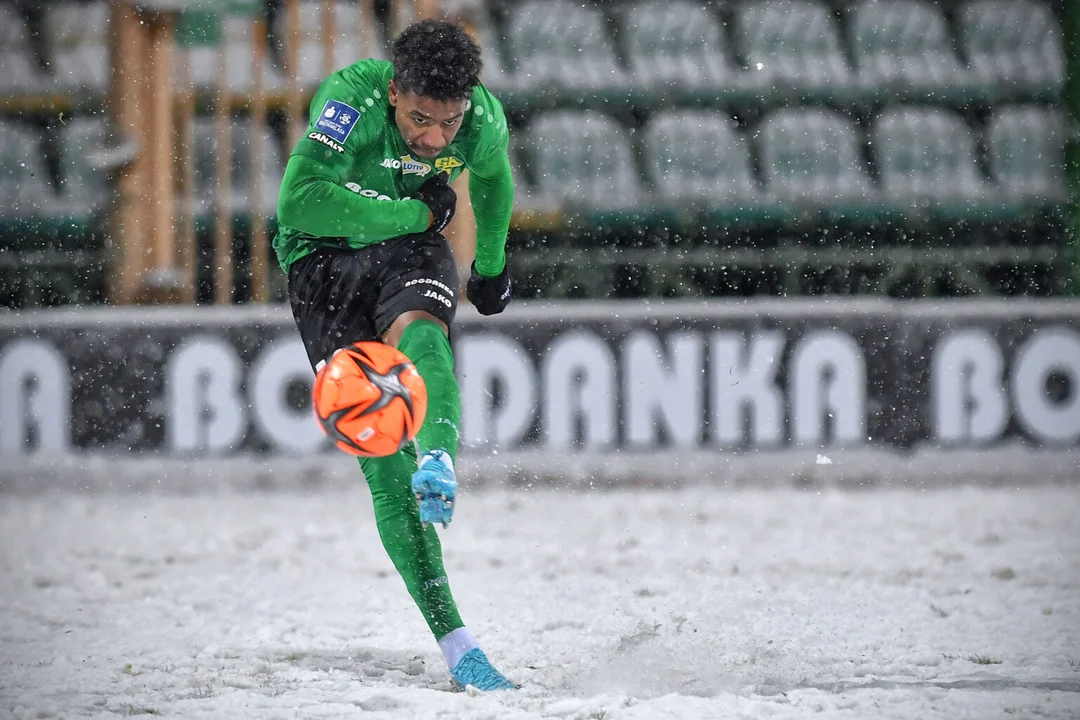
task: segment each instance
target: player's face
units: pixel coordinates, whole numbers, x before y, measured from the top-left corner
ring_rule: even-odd
[[[448,145],[452,142],[461,126],[466,105],[466,100],[450,101],[439,101],[410,92],[400,91],[391,79],[388,89],[389,104],[395,108],[395,122],[404,140],[411,150],[421,157],[434,158]]]

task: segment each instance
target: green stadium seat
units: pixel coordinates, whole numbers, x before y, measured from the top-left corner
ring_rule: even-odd
[[[514,84],[516,90],[544,94],[559,90],[600,95],[609,90],[627,90],[628,77],[619,65],[604,17],[597,8],[566,0],[527,0],[514,8],[509,25],[510,53],[515,63]]]
[[[102,92],[107,88],[109,71],[108,35],[109,25],[109,3],[99,0],[88,3],[61,2],[46,4],[44,24],[50,61],[49,68],[54,84],[63,91],[87,91]]]
[[[1060,205],[1068,198],[1064,157],[1065,135],[1065,119],[1061,112],[1036,106],[1002,107],[998,106],[989,121],[986,134],[991,174],[998,186],[1000,198],[1008,205]]]
[[[887,2],[866,0],[854,7],[850,20],[851,44],[864,97],[891,101],[950,102],[966,99],[972,95],[972,79],[954,51],[944,16],[936,6],[919,0],[891,0]]]
[[[248,118],[242,118],[231,121],[231,148],[232,170],[231,175],[233,190],[231,201],[234,209],[249,212],[253,204],[252,187],[254,176],[251,154],[252,124]],[[266,217],[276,216],[277,200],[286,160],[279,140],[269,127],[263,127],[262,197],[257,204]]]
[[[646,173],[653,187],[653,196],[660,207],[672,209],[737,211],[757,207],[762,203],[762,193],[753,175],[749,150],[745,139],[736,132],[731,117],[725,113],[698,109],[675,109],[660,112],[650,119],[644,129],[643,151]]]
[[[740,53],[762,92],[784,96],[793,94],[809,99],[846,98],[851,89],[853,78],[840,44],[838,31],[832,15],[823,3],[809,0],[766,0],[735,6],[735,23]]]
[[[28,30],[23,17],[12,2],[0,2],[0,70],[0,94],[8,94],[26,92],[40,92],[42,88],[42,74],[32,53]]]
[[[809,208],[846,214],[868,209],[877,203],[877,194],[862,157],[863,142],[853,123],[841,114],[830,110],[809,108],[801,109],[792,108],[775,111],[765,118],[758,132],[762,167],[767,188],[782,202],[803,210]]]
[[[583,211],[607,211],[626,210],[638,207],[642,199],[641,183],[633,161],[631,146],[626,129],[610,117],[598,111],[559,110],[540,113],[536,116],[527,131],[528,155],[532,176],[538,191],[567,209]]]
[[[228,208],[235,217],[250,214],[252,204],[252,187],[253,175],[251,159],[251,121],[247,118],[234,118],[230,124],[230,190],[228,196]],[[217,136],[214,120],[209,118],[198,118],[195,123],[194,133],[195,137],[194,162],[196,215],[202,217],[212,215],[215,199],[216,156]],[[286,160],[279,141],[269,128],[264,128],[264,158],[262,181],[262,198],[259,204],[265,216],[269,217],[276,214],[277,199]]]
[[[41,142],[37,132],[17,121],[11,120],[0,120],[0,214],[5,223],[52,218],[58,214],[56,196],[50,183],[41,150]]]
[[[106,169],[95,164],[94,159],[105,147],[109,136],[109,127],[105,118],[76,118],[61,129],[59,148],[60,173],[59,200],[66,216],[78,219],[84,219],[102,211],[109,205],[111,189]]]
[[[1023,99],[1053,100],[1059,97],[1065,78],[1065,56],[1060,28],[1046,4],[1021,0],[980,0],[965,5],[959,14],[962,44],[972,74],[992,101]]]
[[[228,69],[226,85],[229,91],[239,93],[251,92],[253,88],[253,53],[251,35],[252,21],[249,15],[228,15],[224,20],[223,40],[225,47],[225,65]],[[216,90],[220,73],[221,55],[219,45],[197,45],[188,49],[189,66],[193,85],[201,92],[211,93]],[[266,91],[279,91],[285,88],[284,74],[271,62],[267,52],[263,68],[263,84]]]
[[[481,80],[488,89],[497,94],[512,87],[512,77],[505,60],[502,45],[491,15],[486,5],[481,5],[475,12],[470,14],[468,27],[470,27],[482,49],[483,57],[483,65]]]
[[[713,97],[727,89],[748,89],[753,75],[735,67],[729,55],[718,18],[700,4],[682,0],[671,2],[648,2],[628,5],[621,10],[620,32],[625,39],[629,69],[634,83],[657,93],[696,97]]]
[[[374,18],[370,16],[367,4],[339,0],[331,5],[334,21],[332,70],[337,70],[364,58],[385,58],[387,54],[375,28]],[[306,0],[300,4],[300,20],[298,58],[298,78],[303,88],[313,91],[324,78],[326,74],[323,68],[325,41],[323,37],[323,0]],[[275,33],[278,38],[287,38],[287,13],[280,12],[276,15]]]
[[[511,136],[509,152],[512,174],[514,181],[514,211],[537,212],[550,212],[558,209],[560,203],[548,194],[529,177],[527,171],[527,161],[528,155],[524,147],[528,141],[521,132]]]
[[[892,207],[914,216],[926,211],[953,216],[975,216],[987,210],[987,184],[976,162],[976,145],[973,133],[959,114],[944,109],[903,106],[895,106],[886,109],[876,120],[872,132],[872,146],[875,151],[884,201]]]

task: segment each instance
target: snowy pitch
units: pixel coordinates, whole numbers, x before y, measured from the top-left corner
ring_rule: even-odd
[[[181,496],[64,493],[0,498],[0,718],[151,716],[175,718],[404,718],[640,720],[746,717],[890,718],[1074,718],[1080,716],[1080,488],[1058,486],[1017,489],[713,491],[697,488],[598,492],[463,490],[454,524],[443,535],[451,581],[463,615],[493,660],[525,689],[477,697],[453,692],[437,649],[378,542],[366,489],[305,494],[286,492]]]

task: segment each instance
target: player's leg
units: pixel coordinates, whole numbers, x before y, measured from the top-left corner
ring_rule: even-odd
[[[289,271],[289,294],[294,317],[312,366],[316,368],[339,348],[352,342],[378,339],[372,319],[377,301],[376,285],[379,273],[390,261],[385,248],[379,245],[360,251],[321,251],[297,261]],[[423,527],[409,482],[418,465],[415,450],[410,447],[388,457],[365,458],[360,461],[371,490],[377,527],[385,549],[437,640],[463,627],[443,569],[439,540],[433,527]]]
[[[409,482],[418,465],[415,451],[411,446],[389,457],[361,458],[360,463],[369,484],[377,527],[383,546],[436,639],[441,638],[464,626],[451,593],[442,560],[441,544],[434,526],[421,524],[418,506],[409,487]]]
[[[444,449],[456,462],[461,408],[460,391],[454,371],[454,359],[448,336],[447,324],[425,311],[410,311],[398,316],[384,335],[385,342],[398,348],[414,363],[428,390],[428,404],[425,420],[417,434],[417,443],[421,452]]]
[[[394,259],[387,265],[379,284],[379,300],[375,316],[375,325],[381,332],[384,342],[396,346],[411,359],[425,383],[428,394],[428,407],[424,422],[417,435],[417,444],[420,451],[419,468],[412,479],[412,488],[420,504],[421,519],[426,522],[448,524],[452,516],[456,490],[454,461],[456,457],[460,416],[460,392],[453,368],[454,362],[448,336],[457,308],[457,274],[453,256],[447,241],[440,233],[425,233],[387,242]]]
[[[456,493],[455,469],[461,408],[460,392],[454,372],[454,361],[448,337],[448,326],[444,320],[422,310],[410,310],[398,316],[384,335],[384,341],[395,346],[411,359],[425,383],[428,393],[427,413],[416,439],[420,455],[419,467],[412,479],[412,488],[420,505],[420,515],[423,522],[447,525],[452,517]]]
[[[387,245],[394,256],[379,284],[380,298],[375,316],[376,327],[381,329],[384,342],[395,345],[412,360],[428,389],[428,408],[425,420],[416,437],[421,454],[419,469],[414,465],[410,485],[421,501],[417,518],[432,523],[449,521],[456,489],[454,470],[460,417],[460,391],[453,368],[453,357],[448,335],[456,310],[457,278],[454,260],[447,241],[437,232],[391,241]],[[517,687],[493,667],[467,628],[458,620],[456,627],[442,635],[432,626],[455,682],[461,686],[472,685],[483,690],[510,689]],[[444,575],[440,589],[451,595]],[[437,553],[441,550],[437,543],[424,546]],[[434,527],[428,523],[425,531],[434,535]],[[442,568],[441,553],[438,558],[438,568]]]

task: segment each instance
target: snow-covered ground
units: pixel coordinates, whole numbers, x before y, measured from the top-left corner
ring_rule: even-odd
[[[454,524],[443,535],[453,589],[467,621],[493,659],[525,688],[518,692],[475,697],[451,692],[443,661],[377,540],[367,490],[169,495],[62,493],[0,496],[0,717],[292,718],[632,719],[759,717],[1023,718],[1080,716],[1080,487],[912,490],[721,490],[700,486],[677,489],[588,492],[488,488],[462,495]]]

